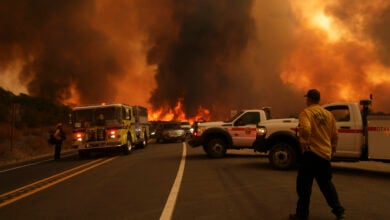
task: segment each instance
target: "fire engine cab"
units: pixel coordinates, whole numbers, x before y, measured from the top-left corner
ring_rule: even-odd
[[[98,105],[81,106],[73,108],[71,116],[71,120],[73,129],[73,146],[77,148],[79,153],[80,157],[87,157],[91,151],[111,150],[116,148],[122,150],[124,154],[129,154],[136,146],[143,147],[147,146],[149,137],[149,132],[148,113],[146,108],[141,106],[131,106],[123,104],[104,104]]]

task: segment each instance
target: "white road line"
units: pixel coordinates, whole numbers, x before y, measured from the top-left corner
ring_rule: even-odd
[[[11,168],[3,170],[0,170],[0,173],[5,173],[10,171],[15,170],[22,168],[31,166],[44,163],[46,162],[53,161],[53,159],[45,159],[47,160],[43,160],[32,163],[27,164]],[[67,155],[61,157],[64,158],[72,156],[72,154]]]
[[[180,188],[184,171],[186,154],[186,145],[184,141],[182,145],[183,147],[182,156],[177,175],[174,182],[167,200],[162,213],[160,217],[160,220],[169,220],[172,218],[172,214],[176,203],[177,198]]]
[[[35,165],[39,164],[53,160],[54,159],[50,159],[46,160],[40,161],[37,162],[28,164],[15,167],[4,170],[0,170],[0,173],[4,173],[9,171],[16,170],[21,168]]]

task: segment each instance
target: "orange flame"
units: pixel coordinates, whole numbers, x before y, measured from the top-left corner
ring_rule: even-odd
[[[201,106],[199,106],[198,109],[197,115],[193,118],[190,120],[197,121],[210,121],[210,111],[208,109],[204,108]]]
[[[153,109],[149,110],[149,120],[152,121],[187,121],[191,123],[195,121],[206,121],[210,120],[210,112],[208,109],[204,108],[201,106],[198,107],[197,114],[196,116],[188,118],[185,113],[183,109],[183,99],[179,99],[176,104],[172,109],[168,106],[161,107],[158,109]]]

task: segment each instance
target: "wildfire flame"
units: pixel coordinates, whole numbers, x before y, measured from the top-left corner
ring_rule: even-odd
[[[0,13],[1,24],[0,37],[0,86],[12,91],[27,93],[34,96],[40,96],[67,104],[110,103],[124,103],[148,106],[150,120],[214,120],[231,109],[243,109],[258,106],[272,106],[274,116],[294,115],[304,107],[302,96],[308,89],[315,88],[321,90],[321,102],[348,101],[359,101],[372,93],[375,98],[375,110],[390,112],[390,103],[387,95],[390,91],[390,4],[390,0],[350,1],[329,0],[325,1],[316,0],[256,1],[251,0],[231,1],[183,1],[161,0],[157,1],[129,0],[108,1],[102,0],[59,1],[54,4],[38,4],[33,0],[25,0],[24,5],[13,1],[6,1],[0,5],[0,10],[10,13]]]
[[[161,107],[157,109],[150,109],[149,112],[149,120],[152,121],[187,121],[191,123],[195,122],[196,121],[209,121],[210,119],[210,111],[207,109],[201,106],[198,107],[196,116],[188,118],[183,110],[183,100],[181,97],[177,102],[173,109],[171,108],[167,105],[163,107]]]

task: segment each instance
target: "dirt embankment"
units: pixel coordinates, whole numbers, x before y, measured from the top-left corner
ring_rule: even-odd
[[[53,131],[54,127],[21,128],[15,129],[17,128],[11,129],[10,124],[4,123],[0,125],[0,165],[4,165],[23,161],[35,158],[44,155],[50,154],[54,152],[54,147],[48,144],[47,140],[49,135],[49,133]],[[63,150],[71,148],[71,129],[65,126],[64,129],[67,135],[67,139],[63,142]]]

